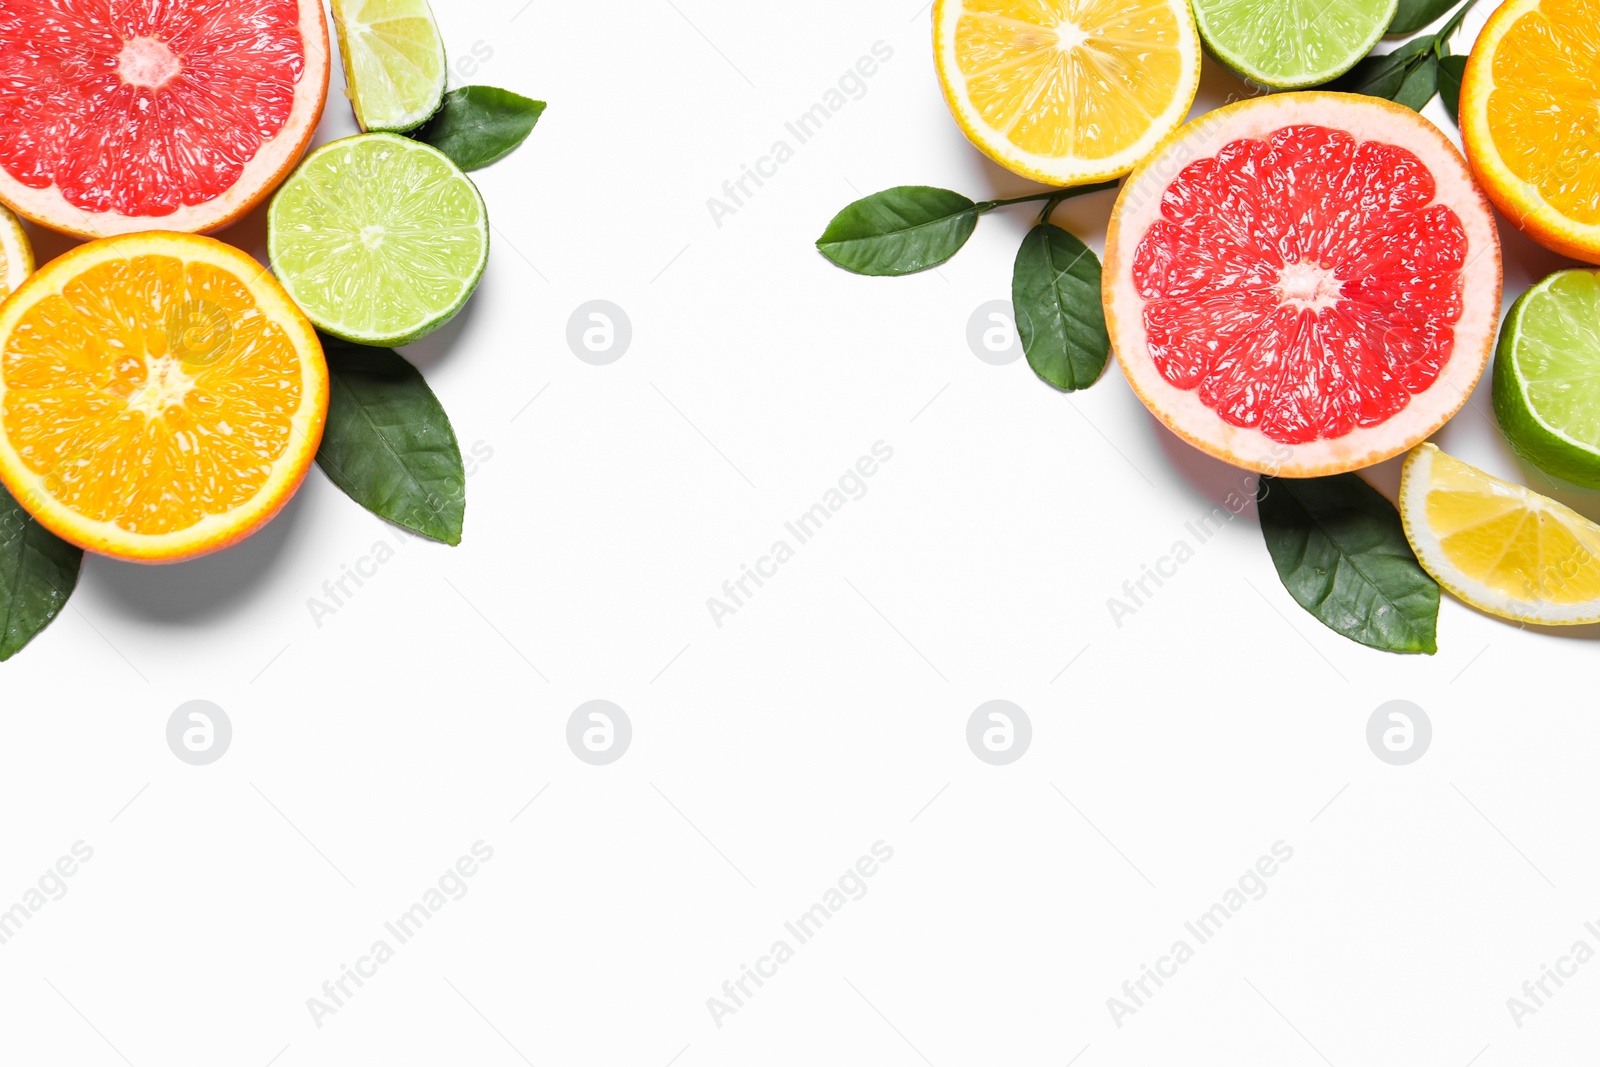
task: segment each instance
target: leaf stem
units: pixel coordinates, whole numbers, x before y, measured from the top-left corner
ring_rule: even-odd
[[[1046,192],[1008,199],[985,201],[976,204],[977,213],[981,215],[1000,207],[1029,202],[1051,201],[1047,210],[1053,210],[1054,206],[1067,199],[1079,196],[1108,190],[1118,187],[1119,180],[1112,180],[1091,185],[1087,185],[1066,189],[1051,190]]]
[[[1468,0],[1445,25],[1432,38],[1432,50],[1443,59],[1442,48],[1447,46],[1450,38],[1455,34],[1460,27],[1466,15],[1476,4],[1478,0]]]

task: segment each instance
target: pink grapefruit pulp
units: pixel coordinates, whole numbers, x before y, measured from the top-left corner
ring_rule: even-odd
[[[329,49],[322,7],[318,0],[146,0],[137,4],[104,0],[0,0],[0,200],[26,218],[86,238],[155,228],[203,233],[232,223],[274,189],[298,161],[317,126],[327,92]]]
[[[1311,91],[1263,97],[1223,107],[1180,129],[1128,179],[1108,227],[1103,289],[1108,329],[1124,374],[1150,410],[1177,434],[1210,454],[1241,467],[1288,476],[1314,476],[1357,469],[1401,453],[1433,433],[1465,403],[1493,347],[1500,308],[1501,260],[1493,217],[1459,153],[1436,127],[1407,108],[1372,98]]]

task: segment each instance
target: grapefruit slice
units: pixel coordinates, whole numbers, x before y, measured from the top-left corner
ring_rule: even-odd
[[[321,346],[310,323],[268,271],[234,247],[206,237],[155,231],[89,242],[56,259],[29,278],[0,308],[0,480],[20,505],[53,533],[81,547],[128,560],[170,563],[235,544],[271,519],[300,485],[321,441],[330,384]]]
[[[280,183],[298,161],[318,124],[328,85],[329,43],[320,0],[183,0],[108,4],[106,0],[0,0],[0,199],[23,217],[76,236],[95,237],[155,228],[192,232],[208,232],[235,222]]]
[[[1211,455],[1246,469],[1290,477],[1319,476],[1361,468],[1399,454],[1433,433],[1463,405],[1482,373],[1495,339],[1500,304],[1501,262],[1495,223],[1460,154],[1436,127],[1406,107],[1369,97],[1311,91],[1256,98],[1213,111],[1178,131],[1127,180],[1109,224],[1102,287],[1109,334],[1125,376],[1152,413],[1182,438]]]

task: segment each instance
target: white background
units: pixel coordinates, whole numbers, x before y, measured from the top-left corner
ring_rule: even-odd
[[[1505,1002],[1600,920],[1593,629],[1533,633],[1444,600],[1436,657],[1386,656],[1329,633],[1286,596],[1247,510],[1118,629],[1105,603],[1243,478],[1170,437],[1112,371],[1071,398],[968,349],[966,320],[982,302],[1009,297],[1010,264],[1033,209],[994,213],[946,267],[904,280],[858,278],[827,265],[812,246],[831,215],[855,197],[898,183],[946,185],[978,198],[1033,192],[968,146],[942,105],[917,0],[755,4],[723,0],[437,0],[451,56],[494,50],[471,76],[551,103],[524,149],[477,175],[496,224],[493,258],[478,296],[454,325],[406,351],[446,404],[463,445],[493,450],[471,477],[463,546],[406,541],[314,473],[287,513],[242,548],[165,570],[90,559],[70,608],[28,651],[2,668],[0,909],[14,903],[79,839],[95,855],[0,953],[0,1063],[77,1065],[592,1064],[1150,1064],[1162,1062],[1384,1065],[1571,1063],[1594,1054],[1600,963],[1585,968],[1518,1029]],[[895,450],[868,488],[719,629],[705,603],[881,439]],[[469,887],[319,1028],[307,1003],[480,839],[495,850]],[[881,839],[895,854],[826,928],[719,1029],[705,1005]],[[1295,850],[1267,887],[1120,1029],[1106,1005],[1280,839]],[[881,40],[895,52],[850,104],[720,228],[706,205]],[[568,715],[592,698],[615,700],[632,717],[633,746],[610,767],[580,763],[564,740]],[[1032,717],[1032,748],[1010,767],[980,763],[964,739],[971,711],[1001,697]],[[167,717],[192,698],[224,707],[235,737],[219,763],[193,768],[167,749]],[[1410,699],[1433,719],[1432,749],[1410,767],[1380,763],[1364,739],[1375,707]],[[627,309],[634,342],[614,365],[581,363],[564,340],[573,309],[597,297]],[[1528,481],[1492,426],[1487,381],[1438,443],[1495,473]],[[381,540],[404,548],[319,628],[307,602]],[[1505,228],[1507,302],[1562,262]],[[1112,194],[1072,202],[1055,217],[1099,248]],[[1199,111],[1243,88],[1208,60]],[[354,130],[336,87],[320,139]],[[227,236],[261,254],[260,213]],[[1371,477],[1392,495],[1398,470],[1388,463]],[[1600,498],[1558,494],[1595,515]]]

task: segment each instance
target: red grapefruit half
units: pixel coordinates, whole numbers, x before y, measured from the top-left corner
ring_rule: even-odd
[[[1118,200],[1108,231],[1102,287],[1108,330],[1125,376],[1148,408],[1179,436],[1213,456],[1247,469],[1291,477],[1314,477],[1362,468],[1404,452],[1433,433],[1462,407],[1483,371],[1497,333],[1502,279],[1500,249],[1493,216],[1459,152],[1436,127],[1406,107],[1364,96],[1309,91],[1256,98],[1212,111],[1176,132],[1131,175]]]
[[[329,44],[321,0],[0,0],[0,202],[42,225],[86,238],[155,229],[208,233],[234,222],[272,191],[296,165],[317,126],[325,102],[329,71]]]

